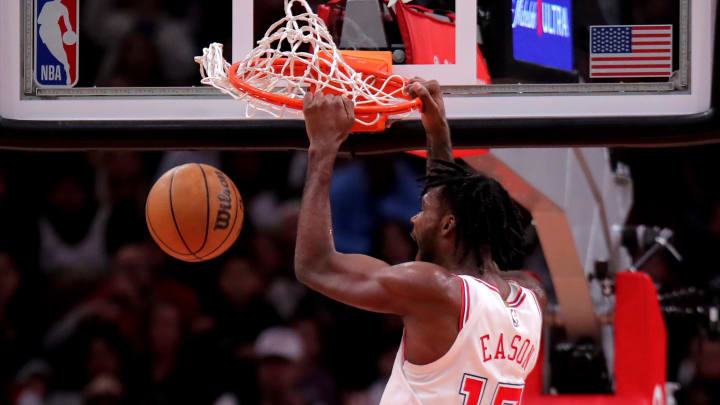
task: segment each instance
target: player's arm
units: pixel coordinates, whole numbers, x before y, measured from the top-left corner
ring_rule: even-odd
[[[391,266],[380,260],[364,255],[339,253],[335,250],[332,232],[329,195],[333,167],[340,145],[347,137],[354,122],[353,102],[341,96],[315,96],[308,94],[304,101],[304,112],[310,145],[309,149],[307,174],[298,224],[298,230],[295,254],[295,272],[298,280],[315,290],[331,298],[353,306],[371,311],[407,315],[427,305],[452,304],[453,292],[460,293],[459,281],[440,267],[430,263],[417,262]]]
[[[541,283],[537,278],[526,271],[502,271],[500,273],[503,278],[507,280],[511,280],[516,282],[523,287],[527,288],[534,292],[543,311],[545,310],[547,303],[547,297]]]
[[[421,116],[421,120],[426,131],[428,151],[427,167],[428,173],[431,168],[434,160],[453,161],[452,146],[449,126],[445,114],[444,102],[439,84],[436,80],[425,81],[419,78],[415,78],[410,80],[408,87],[408,93],[413,97],[419,97],[423,104],[423,110]]]

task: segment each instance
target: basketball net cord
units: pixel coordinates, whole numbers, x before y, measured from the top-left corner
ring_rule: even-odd
[[[404,90],[402,87],[389,91],[384,91],[391,80],[403,79],[398,75],[392,75],[381,81],[371,75],[364,77],[344,61],[322,19],[313,13],[306,0],[285,0],[285,17],[272,25],[258,44],[242,61],[237,70],[237,75],[250,85],[262,90],[302,100],[312,84],[316,92],[341,94],[351,99],[355,106],[368,105],[392,105],[408,100],[400,97]],[[228,77],[231,65],[223,57],[223,44],[213,43],[203,49],[203,56],[195,57],[195,62],[200,63],[201,83],[212,86],[235,99],[246,102],[246,117],[250,118],[259,110],[279,119],[289,111],[299,116],[302,112],[256,98],[232,85]],[[379,112],[374,120],[366,121],[356,118],[359,124],[370,126],[378,122],[382,116]],[[291,8],[298,2],[306,11],[298,15],[293,15]],[[304,44],[309,44],[312,53],[298,50]],[[396,118],[403,118],[410,113],[400,113]],[[275,66],[279,62],[283,64],[281,68]]]

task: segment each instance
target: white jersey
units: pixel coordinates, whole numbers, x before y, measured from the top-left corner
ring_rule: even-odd
[[[520,404],[525,380],[537,361],[540,345],[542,321],[540,306],[533,292],[510,281],[511,291],[506,303],[496,287],[479,279],[464,275],[460,277],[463,288],[463,302],[460,318],[460,330],[453,345],[440,359],[425,365],[415,365],[404,359],[404,336],[397,354],[390,378],[383,395],[380,405],[475,405]]]

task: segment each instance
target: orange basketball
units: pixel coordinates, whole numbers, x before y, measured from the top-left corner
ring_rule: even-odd
[[[242,199],[234,183],[221,171],[208,165],[192,163],[175,167],[161,176],[151,189],[146,202],[146,221],[151,235],[160,248],[168,254],[183,261],[193,262],[209,260],[223,253],[235,242],[242,226],[244,214]]]

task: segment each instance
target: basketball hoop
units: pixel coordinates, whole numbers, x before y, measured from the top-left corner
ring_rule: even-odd
[[[201,83],[215,87],[236,99],[246,101],[246,116],[251,118],[258,109],[279,118],[287,113],[301,114],[304,95],[309,91],[340,95],[350,98],[354,102],[356,123],[353,128],[353,132],[376,132],[384,130],[389,117],[402,118],[421,106],[420,99],[411,99],[405,90],[407,80],[391,73],[392,61],[389,52],[338,51],[324,23],[311,9],[306,0],[285,0],[285,17],[271,26],[255,48],[241,61],[231,65],[222,57],[222,44],[214,43],[203,49],[203,56],[195,58],[203,78]],[[298,2],[306,11],[293,16],[292,6]],[[309,47],[309,52],[300,48]]]

